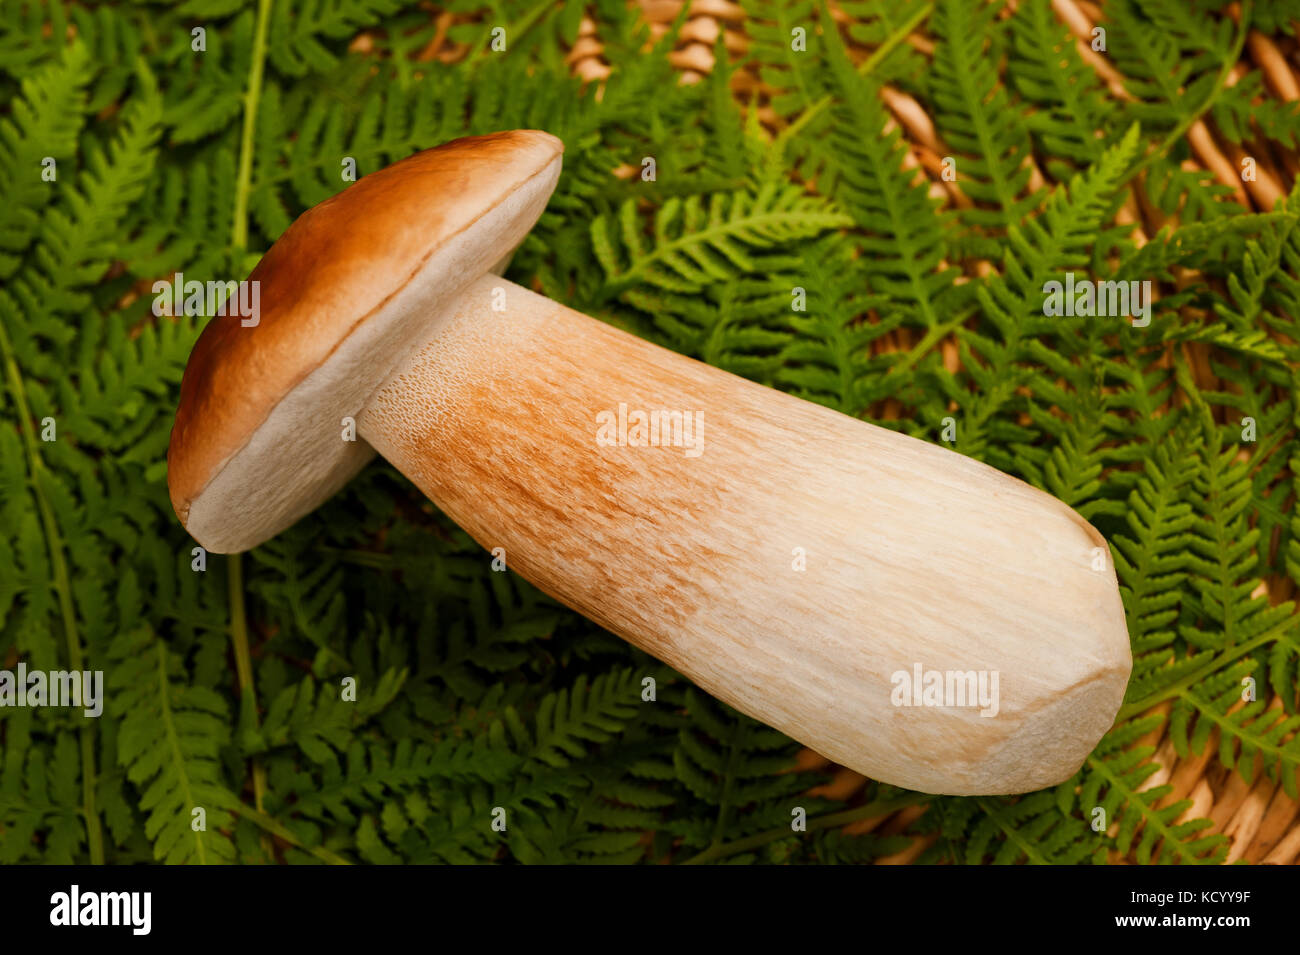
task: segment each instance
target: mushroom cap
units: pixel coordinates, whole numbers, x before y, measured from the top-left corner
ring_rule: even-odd
[[[257,288],[258,322],[246,326],[239,315],[216,317],[207,324],[188,358],[168,452],[168,486],[174,510],[194,538],[209,551],[226,554],[251,548],[293,524],[341,488],[375,453],[362,439],[345,440],[345,417],[357,418],[368,399],[411,353],[436,335],[440,316],[469,284],[493,269],[520,243],[542,212],[559,177],[563,143],[545,131],[521,130],[464,138],[421,152],[367,176],[302,214],[277,240],[248,278]]]

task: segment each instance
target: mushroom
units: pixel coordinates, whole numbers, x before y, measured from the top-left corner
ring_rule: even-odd
[[[656,346],[492,274],[541,214],[560,174],[562,143],[542,131],[514,131],[457,140],[372,173],[304,214],[280,237],[249,277],[261,284],[259,322],[220,317],[207,325],[189,358],[168,454],[170,498],[183,525],[210,552],[241,552],[282,531],[340,489],[378,451],[486,549],[504,548],[509,567],[553,597],[678,670],[711,694],[852,769],[897,786],[944,794],[1015,794],[1059,783],[1073,774],[1116,717],[1132,666],[1125,618],[1106,542],[1080,515],[1049,495],[968,457],[776,391]],[[340,422],[348,416],[362,440],[344,441]]]

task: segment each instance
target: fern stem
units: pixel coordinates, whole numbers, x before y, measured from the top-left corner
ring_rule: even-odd
[[[933,3],[928,3],[916,12],[912,17],[886,38],[858,68],[858,72],[864,76],[868,75],[933,12]],[[827,94],[805,109],[796,120],[784,129],[777,137],[774,145],[778,151],[778,155],[782,155],[786,145],[818,115],[832,104],[834,98],[831,94]]]
[[[239,804],[233,807],[234,812],[263,829],[267,833],[279,838],[300,850],[311,854],[331,865],[352,865],[349,860],[321,846],[307,846],[285,826],[277,820],[261,811],[252,809],[245,805]]]
[[[272,0],[259,0],[253,50],[250,64],[248,86],[245,96],[245,102],[232,226],[231,245],[237,251],[242,252],[246,249],[248,235],[247,212],[252,174],[253,143],[262,86]]]
[[[242,576],[241,554],[231,554],[228,559],[228,591],[231,613],[231,634],[238,678],[242,693],[251,698],[251,702],[256,706],[256,695],[252,677],[251,656],[248,644]]]
[[[1123,792],[1123,802],[1136,809],[1142,815],[1142,825],[1150,825],[1160,833],[1160,842],[1185,862],[1204,864],[1213,860],[1196,856],[1164,820],[1157,808],[1143,801],[1142,794],[1126,781],[1123,773],[1115,773],[1106,760],[1088,756],[1087,763],[1115,789]],[[1130,836],[1129,851],[1138,838],[1140,827],[1134,829]],[[1152,841],[1153,849],[1159,843]],[[1117,842],[1111,842],[1119,849]]]
[[[909,370],[920,359],[967,320],[974,313],[974,309],[966,309],[947,322],[931,326],[921,340],[909,350],[901,360],[895,364],[890,366],[890,373]]]
[[[38,447],[23,381],[8,334],[0,322],[0,349],[3,353],[10,390],[15,402],[18,419],[28,456],[32,488],[42,520],[62,616],[70,666],[73,671],[82,671],[84,667],[67,562],[56,518],[44,489],[46,469]],[[84,719],[78,732],[82,767],[82,810],[85,820],[87,844],[91,864],[101,865],[105,862],[102,830],[96,803],[96,772],[93,725]]]
[[[889,815],[903,808],[928,802],[935,797],[922,793],[909,793],[903,796],[887,800],[877,800],[862,806],[817,817],[807,823],[807,832],[843,826],[858,821]],[[713,845],[682,863],[686,865],[706,864],[726,857],[758,848],[775,841],[797,835],[786,825],[729,843]]]
[[[977,798],[976,802],[985,815],[994,821],[1010,841],[1014,843],[1024,854],[1029,865],[1049,865],[1051,862],[1039,849],[1035,842],[1025,837],[1013,820],[1008,820],[1000,808],[1003,804],[984,798]]]
[[[259,0],[243,120],[231,237],[231,247],[241,255],[247,248],[248,232],[247,211],[251,187],[254,140],[263,77],[272,0]],[[240,554],[233,554],[228,561],[228,582],[231,619],[231,636],[241,694],[241,706],[247,707],[252,726],[256,727],[258,722],[257,704],[248,641]],[[263,809],[267,783],[266,771],[258,759],[251,760],[255,804],[258,811]],[[269,854],[271,845],[264,840],[264,848]]]
[[[709,849],[722,845],[722,837],[725,832],[730,808],[731,797],[737,768],[737,761],[740,751],[739,738],[744,732],[743,723],[736,722],[733,726],[722,792],[719,798],[719,805],[713,840]]]
[[[232,554],[228,561],[228,587],[231,621],[230,632],[241,696],[241,707],[247,708],[248,718],[254,728],[258,725],[258,710],[256,689],[252,669],[247,627],[243,584],[241,554]],[[252,774],[255,804],[258,811],[263,811],[266,788],[266,769],[255,757],[252,761]]]
[[[1222,714],[1214,705],[1208,704],[1202,699],[1192,696],[1187,700],[1200,714],[1199,719],[1207,719],[1216,726],[1221,734],[1238,735],[1244,743],[1247,739],[1247,732],[1257,733],[1250,741],[1251,748],[1258,754],[1270,757],[1265,767],[1279,767],[1291,773],[1300,768],[1300,754],[1289,748],[1291,744],[1290,740],[1283,742],[1269,736],[1279,718],[1285,721],[1288,717],[1284,709],[1265,710],[1247,729],[1245,725],[1235,726],[1230,717]],[[1260,732],[1255,728],[1267,717],[1274,725],[1266,725]],[[1245,779],[1246,774],[1239,769]]]
[[[1122,706],[1114,724],[1119,725],[1128,719],[1168,699],[1181,695],[1184,691],[1221,669],[1229,663],[1247,654],[1252,650],[1281,638],[1285,625],[1269,630],[1245,643],[1228,648],[1214,656],[1212,660],[1161,690],[1144,698]]]

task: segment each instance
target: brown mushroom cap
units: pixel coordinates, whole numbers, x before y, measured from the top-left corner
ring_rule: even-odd
[[[210,551],[225,553],[248,549],[286,528],[338,491],[374,453],[363,440],[343,440],[343,418],[355,417],[403,359],[436,334],[438,317],[466,286],[489,271],[519,244],[542,212],[558,178],[563,144],[549,133],[525,130],[459,139],[419,153],[366,177],[301,215],[274,244],[248,278],[260,283],[259,322],[245,327],[237,314],[210,320],[190,354],[168,452],[168,484],[174,510],[195,539]]]

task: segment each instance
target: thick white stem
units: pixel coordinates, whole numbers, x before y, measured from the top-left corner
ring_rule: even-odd
[[[1109,727],[1124,693],[1131,662],[1123,613],[1106,543],[1065,504],[971,459],[764,387],[668,351],[497,278],[487,275],[434,324],[437,334],[374,395],[358,421],[360,434],[487,549],[503,548],[510,568],[570,607],[671,665],[712,694],[854,769],[888,782],[925,791],[963,794],[1025,792],[1067,779]],[[911,693],[938,674],[939,696]],[[985,688],[984,701],[954,697],[969,686]],[[640,414],[658,428],[637,429]]]

